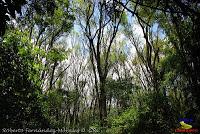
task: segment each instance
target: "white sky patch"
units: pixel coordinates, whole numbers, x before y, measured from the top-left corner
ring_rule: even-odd
[[[112,79],[117,80],[118,79],[118,75],[115,73],[113,73]]]
[[[116,39],[117,42],[120,42],[124,40],[125,39],[125,35],[122,33],[118,33]]]
[[[141,37],[141,42],[144,38],[143,31],[140,25],[139,27],[139,24],[134,24],[132,28],[133,28],[134,34],[136,34],[136,37],[137,35],[140,39]]]
[[[137,39],[139,44],[142,45],[146,42],[145,41],[142,29],[138,24],[133,24],[132,27],[133,35],[135,38],[136,39]],[[129,39],[127,39],[127,44],[130,45],[130,57],[137,55],[136,54],[136,49],[135,48]]]

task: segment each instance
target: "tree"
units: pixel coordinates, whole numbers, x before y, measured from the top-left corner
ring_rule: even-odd
[[[197,52],[199,49],[199,39],[198,35],[200,18],[199,1],[196,0],[192,1],[187,0],[185,1],[178,0],[176,1],[167,1],[163,0],[151,1],[132,1],[128,4],[126,5],[122,2],[115,0],[117,2],[121,5],[129,12],[136,16],[139,20],[147,25],[149,25],[147,20],[141,18],[141,14],[139,11],[140,9],[145,10],[152,14],[153,11],[153,16],[155,17],[154,22],[158,22],[160,25],[164,30],[169,38],[170,42],[174,45],[177,51],[180,55],[181,58],[182,56],[182,66],[185,70],[185,76],[189,77],[188,82],[191,83],[187,86],[192,90],[190,90],[196,99],[196,104],[200,104],[198,98],[200,98],[197,94],[199,94],[199,89],[199,85],[197,81],[199,81],[199,78],[197,77],[199,73],[199,54],[198,56]],[[134,8],[130,7],[129,5],[131,2],[134,6]],[[165,23],[168,22],[170,23]]]
[[[41,91],[37,84],[30,79],[33,78],[32,74],[36,71],[34,67],[33,59],[33,55],[27,55],[28,52],[30,52],[30,49],[24,49],[22,50],[21,46],[27,47],[31,43],[26,40],[26,36],[23,36],[20,32],[16,30],[15,33],[7,33],[5,37],[4,41],[0,48],[1,53],[0,56],[0,69],[2,70],[0,73],[0,101],[1,115],[2,115],[0,119],[1,123],[0,128],[32,128],[43,127],[45,128],[50,126],[45,118],[42,113],[41,107],[41,103],[38,99],[42,96]]]
[[[19,24],[18,27],[22,30],[28,30],[29,32],[29,40],[33,42],[33,46],[40,51],[42,51],[48,54],[39,54],[35,56],[35,60],[39,62],[43,62],[44,63],[43,67],[39,70],[41,74],[40,78],[41,82],[41,88],[46,89],[46,88],[51,90],[55,83],[54,80],[54,76],[57,69],[57,68],[61,62],[67,58],[68,52],[65,48],[63,43],[58,41],[61,37],[65,37],[67,33],[71,30],[73,23],[74,18],[72,14],[69,9],[69,2],[68,0],[62,1],[63,2],[57,0],[45,1],[39,1],[35,0],[27,4],[25,9],[24,12],[24,16],[19,17],[18,20]],[[49,79],[46,82],[45,79]]]
[[[101,1],[97,2],[93,1],[87,1],[86,6],[85,8],[81,9],[78,7],[78,10],[81,10],[80,17],[84,20],[82,22],[80,19],[80,24],[85,36],[87,39],[89,49],[90,53],[90,57],[93,68],[93,72],[95,75],[96,92],[98,100],[100,118],[101,122],[101,126],[104,127],[106,126],[107,111],[106,100],[106,94],[105,87],[106,79],[109,69],[109,65],[108,61],[110,53],[111,47],[115,38],[121,22],[122,22],[122,16],[125,15],[122,8],[121,10],[118,4],[113,1],[105,2],[107,1]],[[98,79],[99,81],[99,88],[98,85]],[[80,2],[79,5],[77,5],[80,6]],[[81,3],[83,2],[82,0]],[[98,75],[95,74],[97,73]]]
[[[1,71],[1,103],[2,115],[1,122],[5,123],[3,127],[13,127],[17,128],[22,127],[31,127],[39,128],[52,127],[57,125],[46,114],[48,107],[46,107],[46,103],[50,100],[45,99],[46,95],[44,95],[44,88],[41,89],[43,80],[40,79],[40,77],[43,73],[42,72],[49,73],[50,77],[51,76],[48,82],[50,89],[53,89],[56,83],[56,79],[54,82],[54,76],[56,71],[57,63],[61,62],[62,60],[66,59],[67,51],[62,49],[55,45],[56,40],[64,33],[67,33],[72,26],[73,16],[63,9],[68,9],[68,1],[60,2],[61,1],[56,1],[58,8],[55,9],[55,1],[50,1],[47,3],[44,1],[31,1],[24,6],[23,14],[18,16],[15,24],[9,24],[9,31],[6,35],[1,48],[1,69],[5,71]],[[50,66],[50,64],[54,64],[52,71],[50,67],[47,72],[46,67]],[[55,99],[55,103],[59,104],[61,101]],[[41,62],[45,59],[47,61],[45,65]],[[58,96],[61,94],[56,92],[55,94]],[[56,110],[59,111],[59,107],[55,107]],[[50,15],[54,15],[51,19]],[[23,31],[23,34],[19,31]],[[53,96],[51,99],[54,100]],[[49,4],[51,5],[49,8]],[[43,14],[42,12],[46,12]],[[11,111],[10,113],[7,111]],[[55,114],[59,115],[58,113]]]

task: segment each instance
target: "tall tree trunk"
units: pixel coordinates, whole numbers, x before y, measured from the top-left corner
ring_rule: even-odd
[[[100,115],[101,127],[105,127],[107,124],[106,117],[107,119],[107,108],[106,99],[105,84],[105,80],[102,80],[100,83],[100,90],[99,105]]]
[[[57,61],[55,61],[53,67],[50,81],[50,85],[49,89],[51,90],[53,86],[54,73],[57,65],[58,65]]]

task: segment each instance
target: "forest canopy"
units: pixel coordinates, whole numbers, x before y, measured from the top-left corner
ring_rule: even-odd
[[[1,133],[10,133],[14,132],[25,133],[73,133],[128,134],[173,134],[179,132],[187,132],[198,133],[200,129],[200,19],[200,0],[194,0],[75,0],[0,0],[0,122]]]

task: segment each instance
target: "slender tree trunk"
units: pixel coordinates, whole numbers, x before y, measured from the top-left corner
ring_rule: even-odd
[[[50,85],[49,89],[51,90],[53,86],[54,73],[57,65],[58,65],[57,61],[54,62],[54,63],[52,72],[50,81]]]
[[[112,103],[112,96],[110,96],[109,100],[109,104],[108,113],[109,115],[110,111]]]
[[[102,80],[100,83],[100,92],[99,105],[100,115],[101,127],[105,127],[107,123],[106,121],[107,115],[107,108],[106,99],[105,84],[105,80]]]

